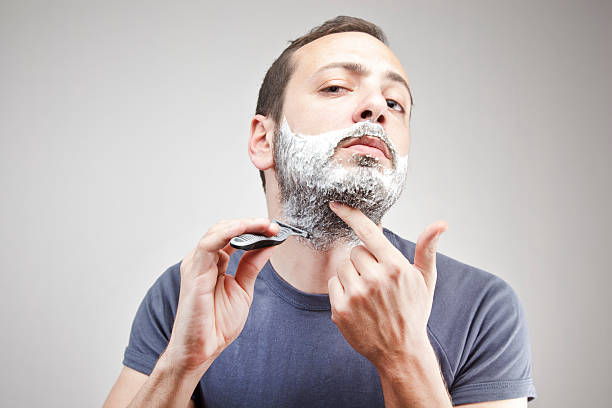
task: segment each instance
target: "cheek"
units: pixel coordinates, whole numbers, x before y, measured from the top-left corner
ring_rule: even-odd
[[[398,146],[398,152],[401,156],[405,156],[408,155],[410,148],[410,142],[409,137],[404,140],[400,142]]]
[[[396,149],[397,153],[401,156],[405,156],[409,153],[410,147],[410,136],[408,132],[405,136],[392,140]]]
[[[313,135],[315,135],[332,130],[340,129],[349,127],[353,124],[352,119],[352,111],[349,104],[338,103],[334,104],[310,103],[306,103],[299,109],[295,110],[293,118],[299,133]]]

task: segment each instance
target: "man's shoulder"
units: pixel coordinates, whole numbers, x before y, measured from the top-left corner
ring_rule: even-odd
[[[162,298],[164,299],[178,302],[178,296],[180,288],[180,280],[181,282],[180,271],[182,260],[170,266],[160,275],[157,278],[148,291],[147,296],[155,298]]]

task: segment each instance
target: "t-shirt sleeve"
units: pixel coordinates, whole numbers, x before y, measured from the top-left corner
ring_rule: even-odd
[[[463,354],[452,385],[449,391],[455,405],[527,397],[529,402],[537,397],[531,373],[531,351],[527,324],[523,308],[514,290],[502,279],[495,277],[481,299],[476,314],[469,330]]]
[[[128,345],[125,351],[123,364],[145,374],[150,375],[157,361],[169,342],[178,303],[178,297],[180,286],[180,270],[178,264],[167,269],[155,282],[147,292],[138,309],[132,324]]]

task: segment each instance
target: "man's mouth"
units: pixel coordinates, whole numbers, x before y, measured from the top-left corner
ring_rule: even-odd
[[[365,135],[359,138],[355,137],[351,138],[345,140],[338,145],[338,148],[346,148],[370,155],[376,157],[385,157],[390,160],[392,159],[391,155],[387,146],[380,138]]]

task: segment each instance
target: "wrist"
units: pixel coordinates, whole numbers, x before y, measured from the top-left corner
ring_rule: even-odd
[[[144,384],[130,403],[129,407],[172,406],[172,407],[187,406],[192,395],[205,370],[198,372],[185,370],[183,366],[174,362],[171,351],[167,349],[159,358],[153,370],[146,380]]]
[[[198,382],[210,366],[214,360],[216,356],[203,360],[196,361],[185,356],[183,352],[173,347],[169,344],[165,351],[161,355],[156,365],[156,369],[159,364],[159,370],[170,376],[182,379],[189,380],[197,379]]]
[[[437,358],[428,338],[418,341],[396,353],[392,356],[387,356],[381,359],[375,364],[380,376],[395,381],[399,381],[412,378],[416,375],[420,374],[434,363],[438,366]]]
[[[401,357],[384,365],[377,366],[386,406],[391,407],[420,406],[435,407],[452,407],[452,401],[447,389],[435,352],[431,344],[427,343],[411,349]],[[427,401],[426,405],[422,401]]]

